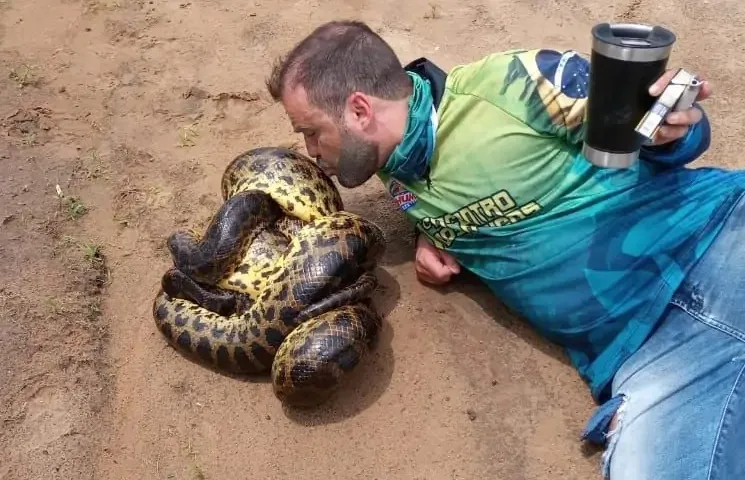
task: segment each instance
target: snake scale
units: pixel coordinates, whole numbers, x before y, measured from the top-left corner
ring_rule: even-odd
[[[272,147],[252,149],[234,158],[227,166],[220,181],[223,203],[202,234],[193,230],[177,230],[166,241],[174,264],[162,277],[161,286],[153,302],[153,316],[157,327],[169,344],[191,358],[224,372],[247,374],[271,373],[274,394],[283,402],[297,406],[319,405],[338,389],[346,375],[361,361],[382,323],[369,298],[379,282],[373,272],[385,249],[385,239],[378,225],[346,210],[336,186],[310,158],[288,148]]]

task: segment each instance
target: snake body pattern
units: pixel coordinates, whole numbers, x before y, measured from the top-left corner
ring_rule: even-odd
[[[250,374],[271,372],[274,393],[281,401],[296,406],[318,405],[338,389],[345,376],[361,361],[382,323],[369,297],[378,285],[374,270],[385,249],[385,240],[380,227],[356,214],[344,210],[342,199],[334,184],[311,159],[293,150],[276,147],[250,149],[232,160],[223,173],[221,184],[223,203],[202,234],[192,230],[176,231],[166,241],[174,264],[164,275],[153,303],[153,316],[158,329],[172,346],[188,356],[225,372]]]

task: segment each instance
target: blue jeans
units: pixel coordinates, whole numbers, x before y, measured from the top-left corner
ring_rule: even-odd
[[[613,380],[611,400],[599,407],[588,423],[584,438],[606,445],[602,463],[603,476],[612,480],[727,480],[745,479],[745,201],[741,200],[713,244],[691,272],[672,300],[658,328],[638,351],[624,363]]]

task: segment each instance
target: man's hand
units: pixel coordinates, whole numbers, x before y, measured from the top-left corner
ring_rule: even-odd
[[[671,112],[665,117],[665,122],[656,135],[653,145],[660,145],[669,143],[685,136],[691,126],[699,122],[702,118],[702,113],[700,109],[693,107],[687,110],[678,112]],[[672,79],[677,73],[678,69],[670,69],[649,88],[649,94],[653,96],[659,96]],[[711,85],[706,81],[702,79],[703,83],[696,100],[698,102],[702,101],[710,97],[712,93]]]
[[[441,285],[449,282],[452,276],[460,273],[460,267],[453,256],[443,251],[438,249],[427,240],[423,235],[419,235],[416,244],[416,249],[415,264],[417,276],[421,282],[437,285]]]

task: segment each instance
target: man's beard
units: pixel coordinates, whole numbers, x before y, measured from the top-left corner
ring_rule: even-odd
[[[342,128],[340,134],[340,152],[337,164],[337,179],[341,185],[347,188],[353,188],[361,185],[374,175],[378,168],[379,156],[379,145],[356,136],[345,128]]]

